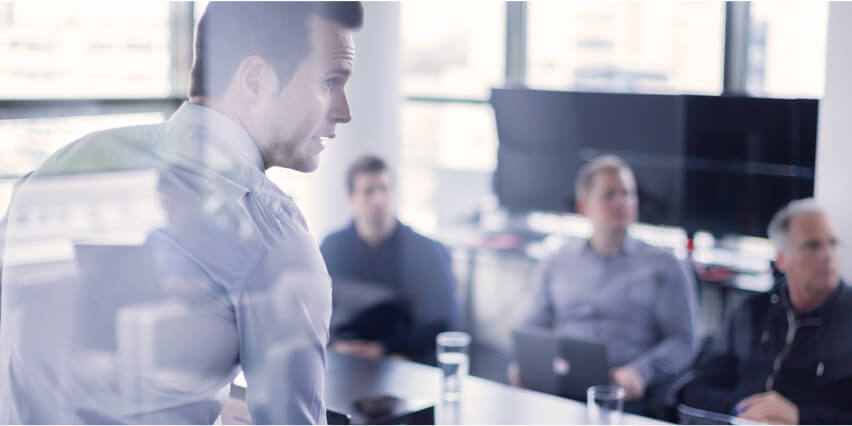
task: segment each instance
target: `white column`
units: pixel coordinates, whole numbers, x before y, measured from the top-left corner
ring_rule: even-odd
[[[815,187],[816,198],[826,207],[843,246],[840,253],[842,261],[841,274],[845,279],[852,279],[852,190],[849,186],[852,182],[852,3],[840,2],[830,2],[827,46],[825,87],[824,96],[820,104]]]
[[[401,152],[400,109],[400,68],[400,4],[396,2],[365,2],[365,25],[355,36],[356,54],[354,71],[346,89],[352,115],[351,123],[337,126],[337,137],[328,143],[320,158],[320,165],[318,171],[306,175],[280,169],[273,170],[269,174],[285,191],[293,195],[304,214],[313,234],[319,239],[348,222],[350,218],[345,182],[346,171],[351,163],[361,156],[368,153],[378,155],[385,159],[396,172],[399,168]]]

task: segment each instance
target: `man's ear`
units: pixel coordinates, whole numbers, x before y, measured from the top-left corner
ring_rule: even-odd
[[[787,268],[786,261],[786,260],[783,254],[783,251],[779,251],[776,256],[775,263],[775,264],[779,271],[786,273]]]
[[[257,97],[265,92],[270,84],[268,75],[270,66],[262,57],[254,55],[245,58],[240,64],[235,75],[237,86],[242,97],[252,99]]]
[[[575,203],[576,212],[583,215],[587,214],[585,212],[585,206],[582,200],[578,199]]]

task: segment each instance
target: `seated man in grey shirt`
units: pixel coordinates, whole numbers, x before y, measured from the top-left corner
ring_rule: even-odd
[[[635,179],[630,167],[616,156],[602,156],[588,163],[579,171],[576,183],[577,211],[591,219],[594,230],[589,240],[570,242],[540,264],[534,277],[534,292],[531,305],[519,326],[550,328],[556,333],[576,338],[604,343],[608,354],[611,380],[624,388],[630,411],[648,414],[642,400],[648,387],[676,374],[690,363],[697,348],[697,305],[694,278],[672,254],[628,237],[627,229],[637,218],[638,208]],[[510,383],[520,384],[517,367],[513,364],[509,371]]]

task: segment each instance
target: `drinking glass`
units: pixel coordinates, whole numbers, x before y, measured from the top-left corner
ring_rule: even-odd
[[[621,423],[625,394],[625,390],[619,386],[608,385],[604,386],[593,386],[588,388],[587,393],[587,419],[589,424],[600,425],[616,425]]]
[[[438,366],[443,371],[442,386],[442,399],[446,401],[457,401],[461,398],[462,382],[468,374],[469,368],[469,349],[471,338],[467,333],[461,332],[442,332],[436,337],[437,357]]]

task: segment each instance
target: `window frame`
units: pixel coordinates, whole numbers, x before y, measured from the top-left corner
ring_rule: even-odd
[[[104,97],[51,99],[47,98],[17,99],[0,99],[0,120],[19,119],[63,118],[99,115],[115,115],[141,113],[156,113],[169,114],[175,110],[185,101],[188,88],[188,77],[192,62],[194,30],[194,15],[193,2],[171,2],[169,6],[169,26],[170,30],[169,51],[171,64],[170,77],[170,94],[162,97]],[[20,178],[20,174],[5,174],[0,171],[0,179],[8,180]]]
[[[188,86],[187,76],[192,64],[192,42],[194,34],[195,12],[194,2],[172,2],[170,6],[170,52],[171,58],[170,95],[165,97],[135,98],[17,99],[0,99],[0,120],[8,119],[66,117],[136,113],[171,113],[184,101]],[[723,82],[722,93],[742,93],[747,69],[736,64],[748,44],[749,6],[740,2],[726,2],[724,31],[725,43],[723,62]],[[505,85],[522,85],[526,83],[527,29],[528,21],[527,2],[506,1],[506,24],[504,81]],[[403,102],[435,104],[459,103],[476,105],[489,104],[490,99],[481,98],[410,95],[403,94]]]

